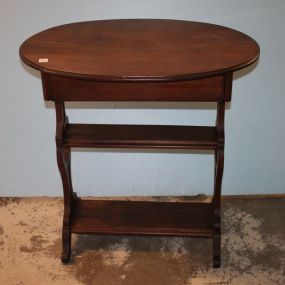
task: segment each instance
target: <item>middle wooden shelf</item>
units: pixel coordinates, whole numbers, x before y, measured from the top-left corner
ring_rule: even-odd
[[[100,124],[67,124],[65,129],[63,142],[64,146],[73,147],[84,147],[107,148],[154,148],[177,149],[207,149],[212,150],[216,149],[218,144],[216,127],[206,126],[185,126],[163,125],[122,125]]]

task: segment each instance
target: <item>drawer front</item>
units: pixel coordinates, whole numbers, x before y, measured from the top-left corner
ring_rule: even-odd
[[[42,74],[45,100],[82,101],[189,101],[210,102],[225,101],[224,82],[224,75],[204,79],[200,79],[188,81],[170,82],[149,82],[145,83],[141,82],[99,82],[81,79],[77,79],[53,75],[47,74]]]

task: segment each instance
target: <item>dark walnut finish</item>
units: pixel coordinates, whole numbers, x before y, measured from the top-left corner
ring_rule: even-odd
[[[259,48],[257,43],[245,34],[225,27],[203,23],[171,20],[113,20],[97,21],[69,24],[49,29],[33,36],[24,42],[20,49],[20,56],[25,63],[41,72],[45,100],[55,101],[56,117],[56,132],[57,162],[62,179],[64,195],[64,210],[62,240],[62,262],[69,262],[71,247],[71,233],[81,233],[127,235],[152,235],[206,237],[213,239],[213,267],[220,267],[221,233],[220,207],[221,203],[221,188],[224,164],[224,129],[225,103],[231,100],[232,75],[234,71],[244,68],[256,61],[259,55]],[[213,150],[215,155],[215,179],[213,200],[209,203],[185,203],[83,200],[78,198],[72,188],[71,169],[71,147],[171,149],[202,149]],[[64,101],[181,101],[217,102],[217,118],[215,127],[203,126],[112,125],[88,124],[69,124],[65,111]]]

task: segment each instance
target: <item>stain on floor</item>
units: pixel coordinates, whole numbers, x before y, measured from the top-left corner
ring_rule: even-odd
[[[11,285],[58,284],[81,285],[135,285],[145,284],[156,285],[185,285],[216,284],[241,285],[245,284],[256,285],[285,285],[285,199],[247,199],[237,198],[222,201],[222,267],[218,269],[212,269],[212,241],[207,239],[125,236],[81,235],[72,235],[72,253],[70,265],[64,265],[60,263],[61,241],[61,227],[63,208],[63,201],[59,198],[0,198],[0,284]],[[164,198],[152,198],[155,199],[175,201],[179,198]],[[207,197],[200,196],[198,200],[208,200]]]

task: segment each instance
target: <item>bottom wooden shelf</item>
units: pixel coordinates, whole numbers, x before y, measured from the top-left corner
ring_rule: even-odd
[[[76,233],[88,233],[125,235],[152,235],[175,236],[181,236],[204,237],[212,238],[213,234],[213,207],[212,203],[166,202],[134,201],[95,200],[85,200],[77,199],[73,207],[71,219],[71,232]]]

